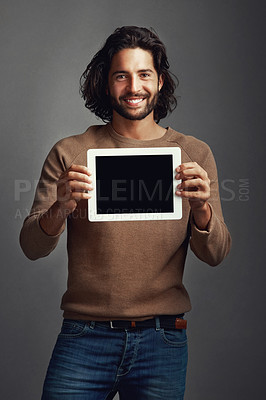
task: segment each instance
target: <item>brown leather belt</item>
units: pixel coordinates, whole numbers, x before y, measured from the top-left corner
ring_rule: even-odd
[[[184,314],[179,314],[177,315],[167,315],[159,316],[156,318],[149,319],[142,321],[115,320],[109,321],[95,321],[96,324],[102,325],[106,325],[113,329],[130,329],[149,328],[153,327],[155,328],[159,327],[165,329],[187,329],[187,321],[183,319]]]

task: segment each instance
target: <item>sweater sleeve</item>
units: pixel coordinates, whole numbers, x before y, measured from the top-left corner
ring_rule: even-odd
[[[32,260],[47,256],[56,246],[59,240],[61,234],[65,228],[65,223],[58,235],[54,236],[50,236],[43,231],[39,223],[41,217],[54,203],[57,198],[57,181],[62,173],[67,169],[64,157],[61,153],[60,148],[60,141],[52,149],[47,157],[43,166],[40,178],[36,189],[34,201],[30,213],[26,218],[23,224],[20,234],[20,245],[25,255]]]
[[[215,266],[221,263],[228,253],[231,246],[231,236],[224,222],[220,200],[218,178],[216,164],[211,150],[208,147],[209,153],[202,166],[208,174],[211,184],[211,196],[208,202],[211,208],[211,218],[207,227],[206,230],[199,230],[195,224],[192,215],[190,216],[191,232],[190,247],[197,257],[201,260],[212,266]]]

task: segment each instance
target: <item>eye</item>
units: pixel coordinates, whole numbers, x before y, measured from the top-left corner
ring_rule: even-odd
[[[150,76],[150,74],[148,73],[142,73],[140,76],[143,78],[149,78]]]
[[[126,75],[125,74],[121,74],[116,76],[116,80],[120,81],[126,79]]]

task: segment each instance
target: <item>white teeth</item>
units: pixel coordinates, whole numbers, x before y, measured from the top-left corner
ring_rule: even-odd
[[[136,104],[142,101],[144,99],[140,98],[142,99],[125,99],[125,101],[129,103]]]

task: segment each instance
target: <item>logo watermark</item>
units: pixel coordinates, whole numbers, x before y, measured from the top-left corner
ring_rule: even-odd
[[[232,201],[238,201],[245,202],[249,201],[250,197],[250,183],[248,178],[241,178],[237,180],[231,179],[226,179],[222,180],[220,185],[221,187],[221,201],[227,202]]]
[[[98,194],[98,200],[102,202],[124,202],[143,201],[150,202],[155,200],[162,203],[169,201],[173,192],[173,184],[165,183],[160,179],[154,180],[152,184],[147,185],[145,181],[141,180],[117,180],[113,179],[110,190],[105,192],[101,186],[100,182],[96,182]],[[221,202],[248,202],[250,198],[250,178],[228,179],[220,180],[219,190]],[[44,181],[35,180],[31,181],[27,179],[19,179],[14,181],[14,200],[17,204],[27,198],[29,201],[29,192],[33,196],[36,186],[38,186],[39,201],[50,203],[51,190],[48,192],[46,185]],[[29,209],[17,208],[14,215],[15,219],[24,219],[30,213]],[[54,184],[52,196],[56,197],[57,184]],[[211,195],[212,200],[216,198],[216,193],[212,190]]]

